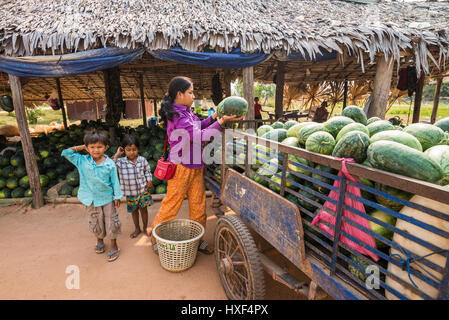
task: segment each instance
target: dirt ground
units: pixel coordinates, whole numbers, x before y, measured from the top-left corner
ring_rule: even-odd
[[[0,299],[164,299],[191,299],[218,300],[227,299],[219,279],[214,257],[198,253],[197,259],[193,267],[181,273],[172,273],[165,270],[160,266],[159,259],[151,250],[150,239],[142,234],[133,240],[128,236],[135,229],[131,217],[127,212],[123,202],[118,212],[122,223],[122,235],[117,241],[121,251],[120,257],[116,261],[111,263],[106,260],[107,255],[94,253],[95,238],[88,230],[87,215],[82,205],[74,204],[49,204],[38,210],[25,210],[15,206],[0,208]],[[266,299],[304,299],[304,297],[296,294],[265,275],[267,292]],[[79,289],[67,289],[65,281],[75,273],[68,266],[77,266],[79,270]],[[217,218],[212,214],[208,219],[205,238],[209,243],[213,243],[213,233]],[[160,202],[156,202],[149,210],[149,220],[152,221],[160,206]],[[185,200],[177,217],[188,218],[188,204]],[[208,212],[210,213],[211,198],[208,198]]]

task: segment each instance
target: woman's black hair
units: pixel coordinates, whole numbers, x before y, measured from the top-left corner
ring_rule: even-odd
[[[167,120],[173,121],[173,117],[180,115],[173,109],[173,104],[178,92],[182,92],[183,93],[187,91],[192,85],[192,80],[187,77],[178,76],[171,79],[168,86],[168,91],[161,103],[161,108],[159,112],[162,122],[167,123]]]
[[[109,138],[108,134],[104,131],[100,131],[93,129],[95,130],[88,131],[85,135],[83,141],[86,146],[99,142],[107,146],[109,145]]]
[[[122,140],[121,145],[124,149],[127,146],[135,145],[137,148],[138,149],[140,150],[140,142],[138,138],[132,135],[126,135]]]

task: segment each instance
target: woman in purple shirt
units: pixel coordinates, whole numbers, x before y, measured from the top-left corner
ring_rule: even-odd
[[[218,117],[216,113],[202,121],[190,110],[194,100],[192,80],[185,77],[175,77],[170,81],[167,94],[161,104],[160,116],[167,128],[167,133],[170,150],[168,160],[177,164],[175,175],[168,182],[166,195],[156,216],[153,223],[153,228],[158,224],[175,218],[186,195],[189,203],[189,218],[200,223],[205,229],[207,220],[206,209],[206,200],[203,173],[202,146],[204,142],[210,141],[210,137],[219,135],[223,124],[230,120],[240,120],[244,117],[228,116]],[[201,239],[198,251],[212,255],[214,249]],[[157,254],[157,244],[152,236],[153,250]]]

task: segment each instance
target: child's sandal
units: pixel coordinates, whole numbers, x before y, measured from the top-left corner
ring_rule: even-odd
[[[105,246],[104,244],[100,245],[96,244],[95,247],[95,251],[97,254],[101,254],[105,252]]]

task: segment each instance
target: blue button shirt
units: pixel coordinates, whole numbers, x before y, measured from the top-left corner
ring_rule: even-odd
[[[82,155],[70,149],[64,149],[60,155],[66,158],[77,167],[80,178],[80,184],[78,192],[78,198],[84,205],[89,206],[93,203],[95,207],[106,205],[114,200],[120,200],[123,196],[121,190],[116,167],[114,162],[105,155],[106,159],[101,164],[97,165],[91,155]]]

